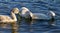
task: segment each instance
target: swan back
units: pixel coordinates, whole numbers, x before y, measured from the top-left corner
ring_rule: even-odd
[[[13,13],[18,14],[19,13],[19,9],[17,8],[13,8],[12,11]]]
[[[29,12],[29,9],[25,7],[22,7],[21,10],[21,14],[26,14],[26,12]]]
[[[24,7],[22,7],[21,10],[21,16],[26,18],[27,16],[27,18],[32,16],[30,15],[32,14],[28,8]]]
[[[21,10],[28,11],[29,11],[29,9],[25,7],[22,7]]]

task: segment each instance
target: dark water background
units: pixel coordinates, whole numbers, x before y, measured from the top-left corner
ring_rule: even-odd
[[[23,19],[22,20],[18,20],[18,22],[13,24],[0,24],[0,33],[60,33],[60,0],[0,0],[0,14],[6,15],[10,15],[10,12],[12,8],[17,7],[20,9],[22,7],[28,7],[26,8],[30,9],[31,12],[36,13],[34,12],[38,13],[42,13],[47,14],[50,10],[55,12],[56,14],[55,20],[56,19],[58,19],[54,21],[56,26],[49,26],[48,22],[50,21],[46,21],[34,20],[31,21]],[[14,29],[15,28],[17,29]]]

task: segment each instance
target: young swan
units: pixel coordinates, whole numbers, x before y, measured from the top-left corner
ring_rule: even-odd
[[[17,20],[16,15],[14,15],[19,13],[19,9],[17,8],[13,8],[11,12],[11,15],[10,16],[6,15],[0,15],[0,22],[16,22]]]

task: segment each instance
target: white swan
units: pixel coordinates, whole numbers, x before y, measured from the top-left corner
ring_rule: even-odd
[[[0,15],[0,22],[16,22],[17,20],[16,16],[14,15],[19,13],[19,9],[17,8],[13,8],[11,12],[11,15],[10,16],[6,15]]]
[[[40,13],[33,13],[29,11],[31,10],[27,9],[29,8],[23,7],[21,9],[21,14],[19,14],[23,17],[28,18],[32,17],[30,18],[35,19],[49,19],[54,18],[55,14],[53,11],[50,11],[50,16]]]

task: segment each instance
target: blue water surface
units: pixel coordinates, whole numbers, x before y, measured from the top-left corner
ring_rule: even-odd
[[[55,20],[56,19],[58,19],[54,21],[56,26],[49,26],[48,22],[50,21],[42,21],[38,20],[26,21],[25,19],[19,20],[18,24],[17,22],[18,28],[16,29],[11,29],[11,24],[6,24],[0,27],[0,32],[3,33],[60,33],[60,19],[59,21],[60,17],[60,0],[0,0],[0,15],[10,15],[10,13],[12,9],[13,8],[18,7],[19,9],[19,10],[23,7],[27,7],[31,12],[36,13],[42,13],[46,14],[50,11],[54,11],[56,14]],[[5,28],[1,28],[4,27],[5,26]],[[15,24],[14,23],[14,25],[15,25]],[[17,30],[17,31],[16,32],[16,30]]]

